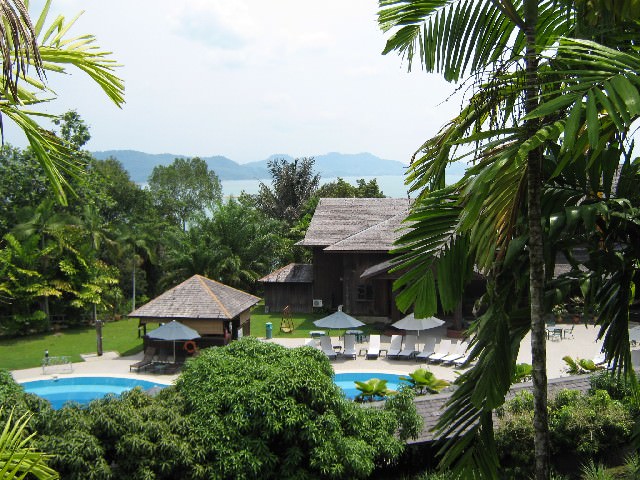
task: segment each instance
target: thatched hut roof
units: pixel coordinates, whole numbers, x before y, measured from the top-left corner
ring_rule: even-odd
[[[259,280],[259,282],[268,283],[313,283],[313,265],[309,264],[301,264],[291,263],[267,275]]]
[[[408,214],[410,203],[409,199],[379,198],[321,198],[316,209],[304,239],[297,244],[306,246],[329,247],[325,250],[348,251],[387,251],[392,248],[394,242],[399,236],[397,230],[401,222]]]
[[[202,276],[195,275],[174,287],[132,312],[129,316],[138,318],[171,319],[212,319],[231,320],[259,302],[259,298]]]

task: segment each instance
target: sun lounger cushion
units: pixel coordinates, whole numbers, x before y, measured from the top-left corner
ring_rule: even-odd
[[[447,339],[442,339],[440,343],[436,345],[435,353],[429,356],[426,360],[433,362],[438,362],[448,355],[451,348],[451,341]]]
[[[367,349],[366,358],[369,359],[377,359],[379,355],[380,351],[380,335],[370,335],[369,340],[369,344]]]
[[[396,358],[401,351],[402,337],[401,335],[392,335],[390,344],[387,353],[387,357],[392,358]]]
[[[404,344],[404,348],[398,353],[397,358],[401,359],[405,359],[412,358],[417,352],[416,346],[417,340],[417,335],[406,335]]]

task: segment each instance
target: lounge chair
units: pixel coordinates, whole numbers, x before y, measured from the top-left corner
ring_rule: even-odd
[[[368,347],[366,351],[366,359],[377,359],[380,353],[380,335],[370,335]]]
[[[337,358],[337,354],[332,345],[330,336],[321,336],[320,339],[320,347],[323,352],[330,360],[334,360]]]
[[[602,352],[592,358],[594,359],[592,359],[595,365],[604,365],[606,362],[607,364],[606,354]]]
[[[397,358],[397,357],[401,350],[402,339],[402,335],[392,335],[391,340],[389,347],[387,351],[387,357],[390,358]]]
[[[314,338],[310,338],[305,341],[304,346],[312,347],[313,348],[318,349],[318,345],[316,339]]]
[[[458,368],[463,366],[464,365],[468,362],[470,357],[470,353],[466,353],[465,355],[453,361],[454,366]]]
[[[431,355],[435,353],[436,338],[432,336],[426,337],[424,346],[421,352],[416,355],[416,362],[421,360],[425,361]]]
[[[418,352],[416,347],[417,341],[417,335],[409,334],[405,337],[404,345],[403,349],[399,353],[397,357],[399,359],[409,359],[414,357]]]
[[[452,346],[451,340],[447,339],[442,339],[439,344],[436,345],[435,352],[427,358],[428,361],[433,362],[438,362],[440,361],[449,354]]]
[[[356,336],[353,334],[348,334],[344,336],[344,348],[342,354],[342,356],[356,360],[356,355],[355,342]]]
[[[144,353],[143,359],[131,365],[130,366],[130,372],[134,370],[138,372],[145,368],[153,363],[153,358],[156,353],[155,347],[149,347]]]
[[[448,355],[441,359],[441,364],[447,364],[452,363],[456,360],[464,356],[469,345],[468,342],[460,341],[456,346],[454,351],[453,351]]]

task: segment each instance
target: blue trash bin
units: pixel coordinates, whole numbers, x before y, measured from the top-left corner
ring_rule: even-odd
[[[266,339],[272,339],[272,336],[273,326],[271,322],[267,322],[266,325]]]

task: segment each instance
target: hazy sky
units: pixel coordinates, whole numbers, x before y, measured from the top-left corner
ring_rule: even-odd
[[[435,133],[460,107],[457,101],[444,102],[454,88],[437,77],[418,70],[410,75],[397,54],[380,55],[386,41],[376,22],[377,0],[325,0],[317,3],[305,0],[54,0],[53,10],[70,18],[85,9],[70,34],[94,33],[100,46],[110,51],[123,66],[117,71],[126,84],[126,103],[120,111],[80,71],[73,71],[71,76],[50,78],[50,84],[62,98],[47,109],[54,114],[75,108],[91,127],[92,140],[87,146],[88,150],[134,149],[152,153],[169,153],[204,156],[223,155],[239,162],[261,160],[272,154],[311,156],[336,151],[347,153],[369,152],[386,159],[407,161],[423,141]],[[10,129],[5,140],[22,147],[25,141]]]

